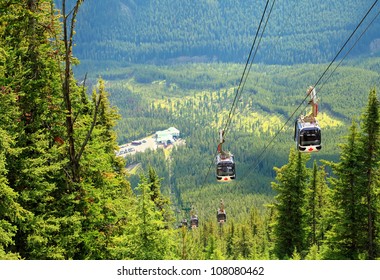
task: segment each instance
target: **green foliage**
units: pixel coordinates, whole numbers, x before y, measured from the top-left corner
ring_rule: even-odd
[[[318,246],[315,244],[311,246],[308,254],[306,255],[305,260],[321,260],[321,254],[319,253]]]
[[[130,259],[153,260],[171,258],[172,246],[172,231],[168,228],[164,218],[164,214],[160,208],[161,204],[157,205],[156,203],[160,200],[156,195],[153,187],[152,191],[153,182],[149,183],[148,178],[142,175],[141,181],[137,189],[140,193],[137,197],[137,206],[135,214],[129,218],[128,227],[126,226],[123,241],[124,249],[121,255],[117,255],[116,258]]]
[[[368,236],[365,247],[365,251],[369,259],[377,259],[380,255],[380,248],[377,242],[380,228],[379,225],[379,205],[380,207],[378,195],[380,188],[380,161],[378,160],[380,156],[380,104],[375,88],[369,92],[368,104],[362,116],[362,131],[360,139],[361,145],[361,160],[364,168],[362,175],[364,175],[362,186],[365,192],[365,199],[367,222],[367,226],[366,231]]]
[[[6,147],[8,143],[4,142],[8,139],[6,139],[6,133],[1,133],[0,140],[0,211],[0,259],[17,259],[21,256],[16,252],[12,252],[11,248],[14,244],[14,238],[17,229],[17,225],[24,220],[29,213],[22,208],[17,202],[17,193],[9,186],[7,178],[7,170],[5,164],[5,156],[9,151]]]
[[[277,175],[276,179],[279,183],[273,183],[272,187],[277,191],[275,207],[277,211],[276,225],[275,226],[274,233],[276,238],[275,247],[275,254],[281,259],[292,256],[294,250],[297,252],[302,253],[306,248],[306,215],[305,211],[306,199],[306,189],[309,178],[309,172],[306,168],[306,161],[310,158],[292,149],[289,155],[289,163],[280,168],[275,168]]]
[[[23,1],[1,2],[1,10],[7,9],[7,13],[1,13],[0,44],[0,69],[1,99],[0,112],[3,116],[0,122],[0,197],[0,221],[1,225],[0,252],[2,258],[48,259],[106,259],[111,257],[109,243],[122,229],[132,193],[123,168],[125,163],[115,157],[116,137],[113,128],[117,116],[115,110],[109,105],[103,82],[99,81],[98,92],[94,93],[93,103],[87,96],[86,89],[75,86],[75,80],[70,80],[71,88],[70,95],[74,116],[73,121],[75,144],[79,147],[77,156],[80,180],[74,182],[71,176],[68,152],[68,141],[66,112],[63,106],[61,56],[62,44],[57,16],[50,0],[39,1]]]
[[[360,131],[355,121],[351,126],[347,144],[343,145],[340,162],[332,165],[336,178],[331,179],[334,190],[334,199],[333,226],[328,235],[327,243],[329,244],[330,251],[327,252],[327,257],[332,258],[355,259],[362,258],[375,259],[378,255],[378,247],[377,238],[379,229],[378,216],[379,206],[377,196],[379,185],[378,177],[379,167],[379,148],[378,144],[379,140],[379,105],[375,90],[372,90],[369,95],[368,104],[365,111],[362,116],[362,125]]]
[[[307,190],[307,202],[306,207],[307,215],[308,235],[307,242],[309,247],[313,248],[314,244],[318,248],[324,243],[325,237],[327,231],[330,223],[329,218],[329,212],[331,208],[331,191],[327,183],[326,178],[327,177],[326,168],[324,165],[318,167],[317,163],[314,161],[311,178],[310,179],[310,185]]]
[[[338,70],[332,78],[323,85],[320,120],[324,135],[323,150],[315,156],[312,170],[307,157],[292,150],[286,159],[293,131],[283,126],[304,94],[304,90],[327,65],[303,65],[285,66],[253,65],[227,134],[225,146],[236,155],[238,180],[229,184],[217,184],[213,175],[213,163],[218,131],[227,119],[242,68],[239,64],[183,64],[172,66],[133,65],[105,70],[100,74],[104,79],[85,78],[80,85],[74,78],[71,65],[77,63],[68,45],[62,39],[61,21],[73,19],[81,6],[85,12],[78,22],[79,43],[86,35],[91,45],[86,54],[91,57],[92,47],[98,48],[98,59],[108,59],[111,53],[122,61],[155,59],[159,56],[166,61],[184,54],[203,61],[203,56],[224,56],[228,62],[245,53],[241,40],[247,43],[252,30],[235,32],[260,11],[259,7],[243,1],[199,1],[195,5],[182,1],[173,6],[171,1],[107,1],[107,7],[120,7],[111,18],[106,9],[99,16],[129,27],[130,33],[123,33],[123,39],[135,38],[133,42],[115,41],[100,47],[90,41],[99,34],[104,37],[120,35],[120,29],[107,29],[107,34],[83,32],[86,13],[103,7],[104,2],[67,1],[67,11],[74,11],[62,19],[49,0],[0,2],[0,189],[0,259],[267,259],[378,258],[379,246],[379,107],[375,90],[371,91],[369,101],[362,119],[360,131],[353,125],[338,163],[329,163],[335,175],[331,180],[332,191],[326,183],[327,171],[315,163],[319,159],[333,160],[338,158],[337,143],[342,141],[347,123],[366,104],[359,92],[365,92],[369,85],[378,85],[379,75],[378,59],[351,62]],[[307,40],[299,27],[284,26],[285,34],[281,40],[277,38],[281,20],[277,17],[262,46],[269,52],[258,59],[285,63],[297,52],[298,56],[289,62],[310,60],[310,50],[321,51],[312,61],[324,61],[333,51],[327,41],[331,34],[342,33],[336,37],[337,42],[344,36],[342,32],[352,21],[349,17],[334,18],[334,27],[327,28],[331,22],[325,21],[323,25],[311,24],[312,33],[325,34],[317,43],[327,48],[304,48],[314,43]],[[117,141],[121,144],[171,126],[179,127],[186,145],[135,154],[124,159],[116,157]],[[187,218],[188,212],[180,212],[187,202],[199,218],[199,227],[174,229],[175,219]],[[329,1],[310,18],[314,21],[322,11],[345,9],[350,12],[354,6],[352,2]],[[227,223],[218,224],[215,215],[221,197],[226,202]],[[143,172],[136,175],[127,173],[125,164],[137,164]],[[162,25],[171,26],[173,18],[181,29],[161,32]],[[262,158],[260,153],[279,131],[279,136]],[[284,53],[281,43],[276,50],[268,48],[274,41],[289,43]],[[227,25],[231,28],[222,39],[221,30]],[[308,7],[308,1],[301,1],[294,12],[300,7]],[[187,39],[186,49],[177,36]],[[231,27],[229,18],[233,16],[238,18]],[[305,39],[295,43],[290,38],[297,32],[296,40]],[[286,56],[273,60],[280,51]],[[285,9],[290,1],[281,4]],[[119,21],[119,13],[126,17]],[[284,16],[291,10],[283,9]]]
[[[258,27],[265,3],[240,0],[206,1],[157,0],[144,1],[122,0],[110,0],[93,3],[84,1],[83,8],[78,21],[78,42],[76,50],[81,61],[90,60],[87,70],[96,67],[109,68],[111,64],[124,65],[131,63],[199,63],[216,61],[221,62],[244,62]],[[339,48],[350,34],[373,2],[369,0],[358,2],[351,0],[325,0],[320,6],[308,0],[285,0],[275,4],[256,57],[256,61],[273,64],[321,63],[331,60]],[[378,51],[375,47],[370,48],[371,42],[376,38],[379,25],[376,21],[351,54],[360,55]]]
[[[181,135],[186,141],[186,147],[179,147],[172,150],[172,174],[170,183],[174,194],[184,193],[189,190],[197,192],[198,186],[215,182],[213,177],[214,169],[209,170],[216,147],[218,130],[225,124],[234,95],[242,66],[229,64],[194,64],[160,67],[135,65],[130,67],[111,70],[100,74],[108,79],[107,87],[109,88],[111,103],[119,108],[122,119],[117,126],[118,140],[120,144],[151,135],[156,131],[175,126],[181,131]],[[269,186],[274,177],[273,166],[285,164],[289,147],[292,141],[293,127],[286,126],[280,130],[304,95],[305,89],[304,85],[317,78],[317,74],[323,72],[325,65],[298,65],[293,67],[258,65],[253,65],[230,126],[225,145],[235,155],[239,189],[252,193],[274,194]],[[345,132],[345,125],[351,117],[360,113],[360,106],[365,104],[365,97],[355,93],[366,91],[365,84],[378,84],[379,74],[371,70],[342,66],[336,72],[340,79],[327,81],[323,88],[318,94],[321,99],[320,110],[320,124],[323,130],[323,150],[313,157],[317,159],[337,160],[338,156],[336,139],[341,140]],[[154,166],[160,176],[164,187],[169,186],[167,169],[162,153],[149,152],[143,155],[127,156],[127,164],[140,163],[145,171],[149,165]],[[345,82],[353,76],[365,82],[347,87]],[[278,131],[279,134],[263,155],[259,155]],[[132,175],[131,179],[132,185],[136,187],[139,177]],[[206,77],[200,82],[199,77]],[[120,78],[127,75],[128,79]]]

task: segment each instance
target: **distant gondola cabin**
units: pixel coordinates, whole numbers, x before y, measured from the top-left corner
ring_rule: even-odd
[[[187,219],[183,219],[181,223],[183,227],[187,227],[188,225]]]
[[[192,228],[197,227],[198,227],[198,216],[196,215],[195,215],[191,216],[191,218],[190,223]]]
[[[217,214],[217,219],[218,223],[222,223],[226,222],[226,214],[225,210],[218,209]]]

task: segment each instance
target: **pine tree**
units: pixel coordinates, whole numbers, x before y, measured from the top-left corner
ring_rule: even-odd
[[[222,253],[220,247],[218,240],[215,236],[211,236],[208,241],[208,243],[205,249],[205,259],[208,260],[223,260],[224,258]]]
[[[97,86],[93,91],[93,103],[88,103],[89,114],[83,113],[79,120],[85,124],[90,124],[90,128],[84,124],[83,135],[86,137],[91,134],[82,152],[81,161],[81,182],[77,185],[81,187],[80,197],[76,209],[82,212],[82,240],[80,244],[80,252],[76,256],[81,259],[108,259],[112,258],[114,252],[118,250],[118,244],[114,242],[115,238],[120,237],[121,232],[127,227],[128,217],[133,206],[132,192],[129,184],[126,180],[126,173],[124,170],[124,161],[116,156],[114,151],[117,147],[116,142],[116,137],[113,127],[118,116],[116,112],[115,108],[111,107],[108,101],[108,94],[105,90],[104,81],[100,79]],[[93,115],[95,104],[99,104],[99,112],[96,118]]]
[[[278,258],[282,259],[291,257],[295,251],[302,254],[306,248],[306,219],[305,215],[306,197],[306,188],[308,183],[309,173],[306,167],[306,162],[309,157],[302,154],[291,149],[289,156],[289,163],[280,168],[274,168],[277,174],[276,178],[277,182],[273,182],[272,186],[277,192],[275,206],[277,211],[276,222],[274,230],[275,240],[275,246],[274,251]]]
[[[234,246],[238,246],[240,254],[239,254],[243,259],[247,259],[251,256],[254,244],[252,236],[247,225],[241,225],[238,231],[239,235],[238,240]]]
[[[235,230],[235,225],[233,221],[230,224],[229,228],[228,226],[226,241],[226,254],[228,258],[232,258],[234,253],[234,248]]]
[[[266,224],[265,218],[267,217],[262,217],[256,207],[252,207],[250,211],[249,222],[249,226],[250,224],[253,247],[251,251],[251,255],[250,258],[255,259],[269,259],[269,254],[268,256],[269,248],[268,233],[266,227],[265,222]]]
[[[16,259],[21,258],[17,252],[12,252],[11,246],[15,244],[14,236],[15,236],[17,229],[17,220],[23,220],[25,219],[22,214],[23,210],[17,202],[17,193],[9,186],[8,177],[8,169],[6,165],[6,159],[8,155],[18,153],[19,151],[15,146],[17,134],[15,133],[10,134],[7,132],[12,131],[16,132],[16,126],[13,120],[17,117],[16,104],[16,97],[10,88],[4,82],[5,78],[7,54],[7,48],[3,40],[0,40],[0,84],[4,85],[0,88],[0,115],[2,116],[0,119],[0,259]],[[0,28],[0,38],[3,38],[4,30],[4,24]],[[1,13],[0,20],[4,20],[4,16]],[[0,3],[0,12],[3,8]]]

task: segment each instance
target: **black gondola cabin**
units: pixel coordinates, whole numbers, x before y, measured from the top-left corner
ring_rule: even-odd
[[[191,218],[190,222],[191,228],[195,228],[198,227],[198,216],[196,215],[192,215]]]
[[[217,219],[218,223],[222,223],[226,222],[226,214],[225,210],[218,209],[217,214]]]

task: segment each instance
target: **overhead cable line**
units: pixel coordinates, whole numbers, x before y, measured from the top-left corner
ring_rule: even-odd
[[[263,28],[256,47],[253,54],[254,47],[264,19],[270,0],[267,0],[267,2],[262,15],[252,46],[241,78],[239,83],[233,103],[229,113],[229,115],[224,129],[225,135],[231,122],[236,109],[236,104],[240,97],[244,88],[254,60],[256,56],[259,47],[264,33],[271,14],[276,0],[273,1],[267,17]]]
[[[326,83],[331,77],[332,75],[341,64],[347,56],[353,49],[357,44],[361,38],[362,38],[369,28],[377,18],[379,16],[380,12],[380,10],[379,10],[375,17],[374,17],[364,30],[356,40],[347,53],[346,53],[335,67],[328,77],[326,79],[322,85],[320,86],[319,91],[321,91],[321,90]]]
[[[332,65],[351,39],[356,32],[367,17],[370,13],[376,4],[377,4],[378,0],[376,0],[369,9],[365,15],[354,30],[343,45],[339,51],[330,63],[326,69],[322,74],[320,78],[318,79],[314,86],[314,88],[319,84],[323,77],[327,72]],[[307,96],[306,96],[302,103],[307,99]],[[371,21],[370,25],[372,23]],[[351,49],[350,50],[351,52]]]
[[[262,162],[264,154],[269,147],[274,141],[280,133],[294,116],[304,103],[308,97],[308,94],[293,112],[287,120],[276,133],[258,156],[258,160],[255,166],[246,173],[243,177],[246,177],[250,173],[257,168],[260,163]],[[330,68],[337,58],[341,53],[356,32],[370,13],[375,6],[379,0],[376,0],[369,9],[364,16],[357,26],[345,42],[333,59],[325,70],[314,85],[314,88],[319,84]],[[380,10],[372,21],[368,25],[358,38],[353,45],[330,74],[328,78],[324,82],[321,87],[322,87],[335,71],[338,67],[351,51],[364,34],[369,28],[378,16],[380,12]]]
[[[225,136],[227,132],[233,116],[235,113],[237,101],[238,101],[241,95],[242,90],[243,90],[254,59],[257,53],[258,48],[260,43],[266,27],[271,13],[276,0],[273,1],[270,11],[268,15],[262,32],[261,33],[257,46],[256,46],[256,42],[268,8],[270,1],[271,0],[267,0],[264,10],[261,17],[260,22],[258,27],[247,59],[236,93],[225,125],[223,130]],[[207,172],[202,185],[204,185],[210,173],[211,169],[213,165],[213,161],[217,154],[217,151],[216,151]],[[255,46],[257,47],[255,51]]]

